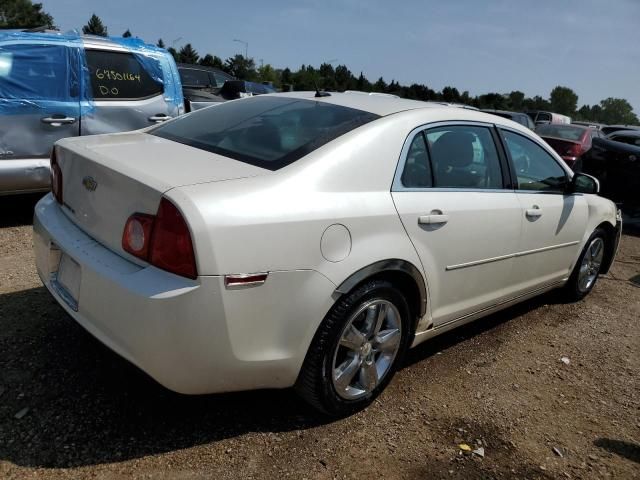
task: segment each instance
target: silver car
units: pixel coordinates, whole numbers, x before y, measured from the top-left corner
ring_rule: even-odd
[[[160,122],[183,113],[184,109],[180,80],[175,62],[169,53],[162,49],[143,43],[140,39],[107,38],[70,34],[16,32],[0,33],[0,195],[49,190],[49,158],[53,144],[60,138],[135,130]]]

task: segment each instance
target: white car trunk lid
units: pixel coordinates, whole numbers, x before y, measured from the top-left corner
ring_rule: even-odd
[[[266,174],[270,171],[231,159],[143,133],[124,134],[69,139],[59,142],[56,151],[58,162],[62,170],[64,211],[72,221],[92,237],[114,251],[124,253],[121,244],[122,235],[125,224],[130,215],[136,212],[155,215],[163,193],[172,188],[187,185],[228,180]]]

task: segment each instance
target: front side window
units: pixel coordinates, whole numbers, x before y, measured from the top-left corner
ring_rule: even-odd
[[[503,185],[502,173],[498,153],[489,128],[477,126],[445,126],[430,129],[425,132],[434,180],[434,187],[445,188],[502,189]]]
[[[197,111],[158,127],[148,132],[154,135],[271,170],[276,170],[292,163],[340,136],[380,117],[372,113],[323,102],[295,98],[258,96],[236,101],[223,103],[217,106]]]
[[[12,44],[8,45],[0,45],[0,98],[11,99],[67,101],[78,95],[77,69],[71,47],[59,45],[37,44]]]
[[[163,85],[152,78],[140,61],[132,53],[96,50],[86,50],[87,63],[89,71],[93,97],[99,100],[121,100],[144,99],[163,93]],[[149,58],[150,62],[157,61]]]
[[[540,146],[531,140],[523,136],[503,129],[502,134],[516,172],[518,189],[522,190],[563,192],[567,182],[567,176],[564,170],[553,157]]]

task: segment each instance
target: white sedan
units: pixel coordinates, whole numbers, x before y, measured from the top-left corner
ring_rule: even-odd
[[[52,153],[52,192],[37,204],[34,222],[34,244],[38,272],[45,286],[68,313],[98,339],[173,391],[193,394],[294,386],[309,403],[331,415],[346,415],[369,404],[389,383],[407,348],[457,326],[560,286],[568,298],[578,300],[591,291],[599,274],[607,271],[615,256],[621,229],[620,215],[613,203],[597,195],[597,180],[571,171],[551,148],[525,127],[503,118],[461,108],[428,104],[375,94],[299,92],[246,98],[199,111],[143,131],[61,140]]]

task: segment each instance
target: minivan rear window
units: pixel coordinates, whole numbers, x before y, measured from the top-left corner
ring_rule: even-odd
[[[155,128],[148,132],[154,135],[271,170],[277,170],[292,163],[340,136],[380,117],[372,113],[318,101],[286,97],[262,96],[227,102],[195,112]]]

